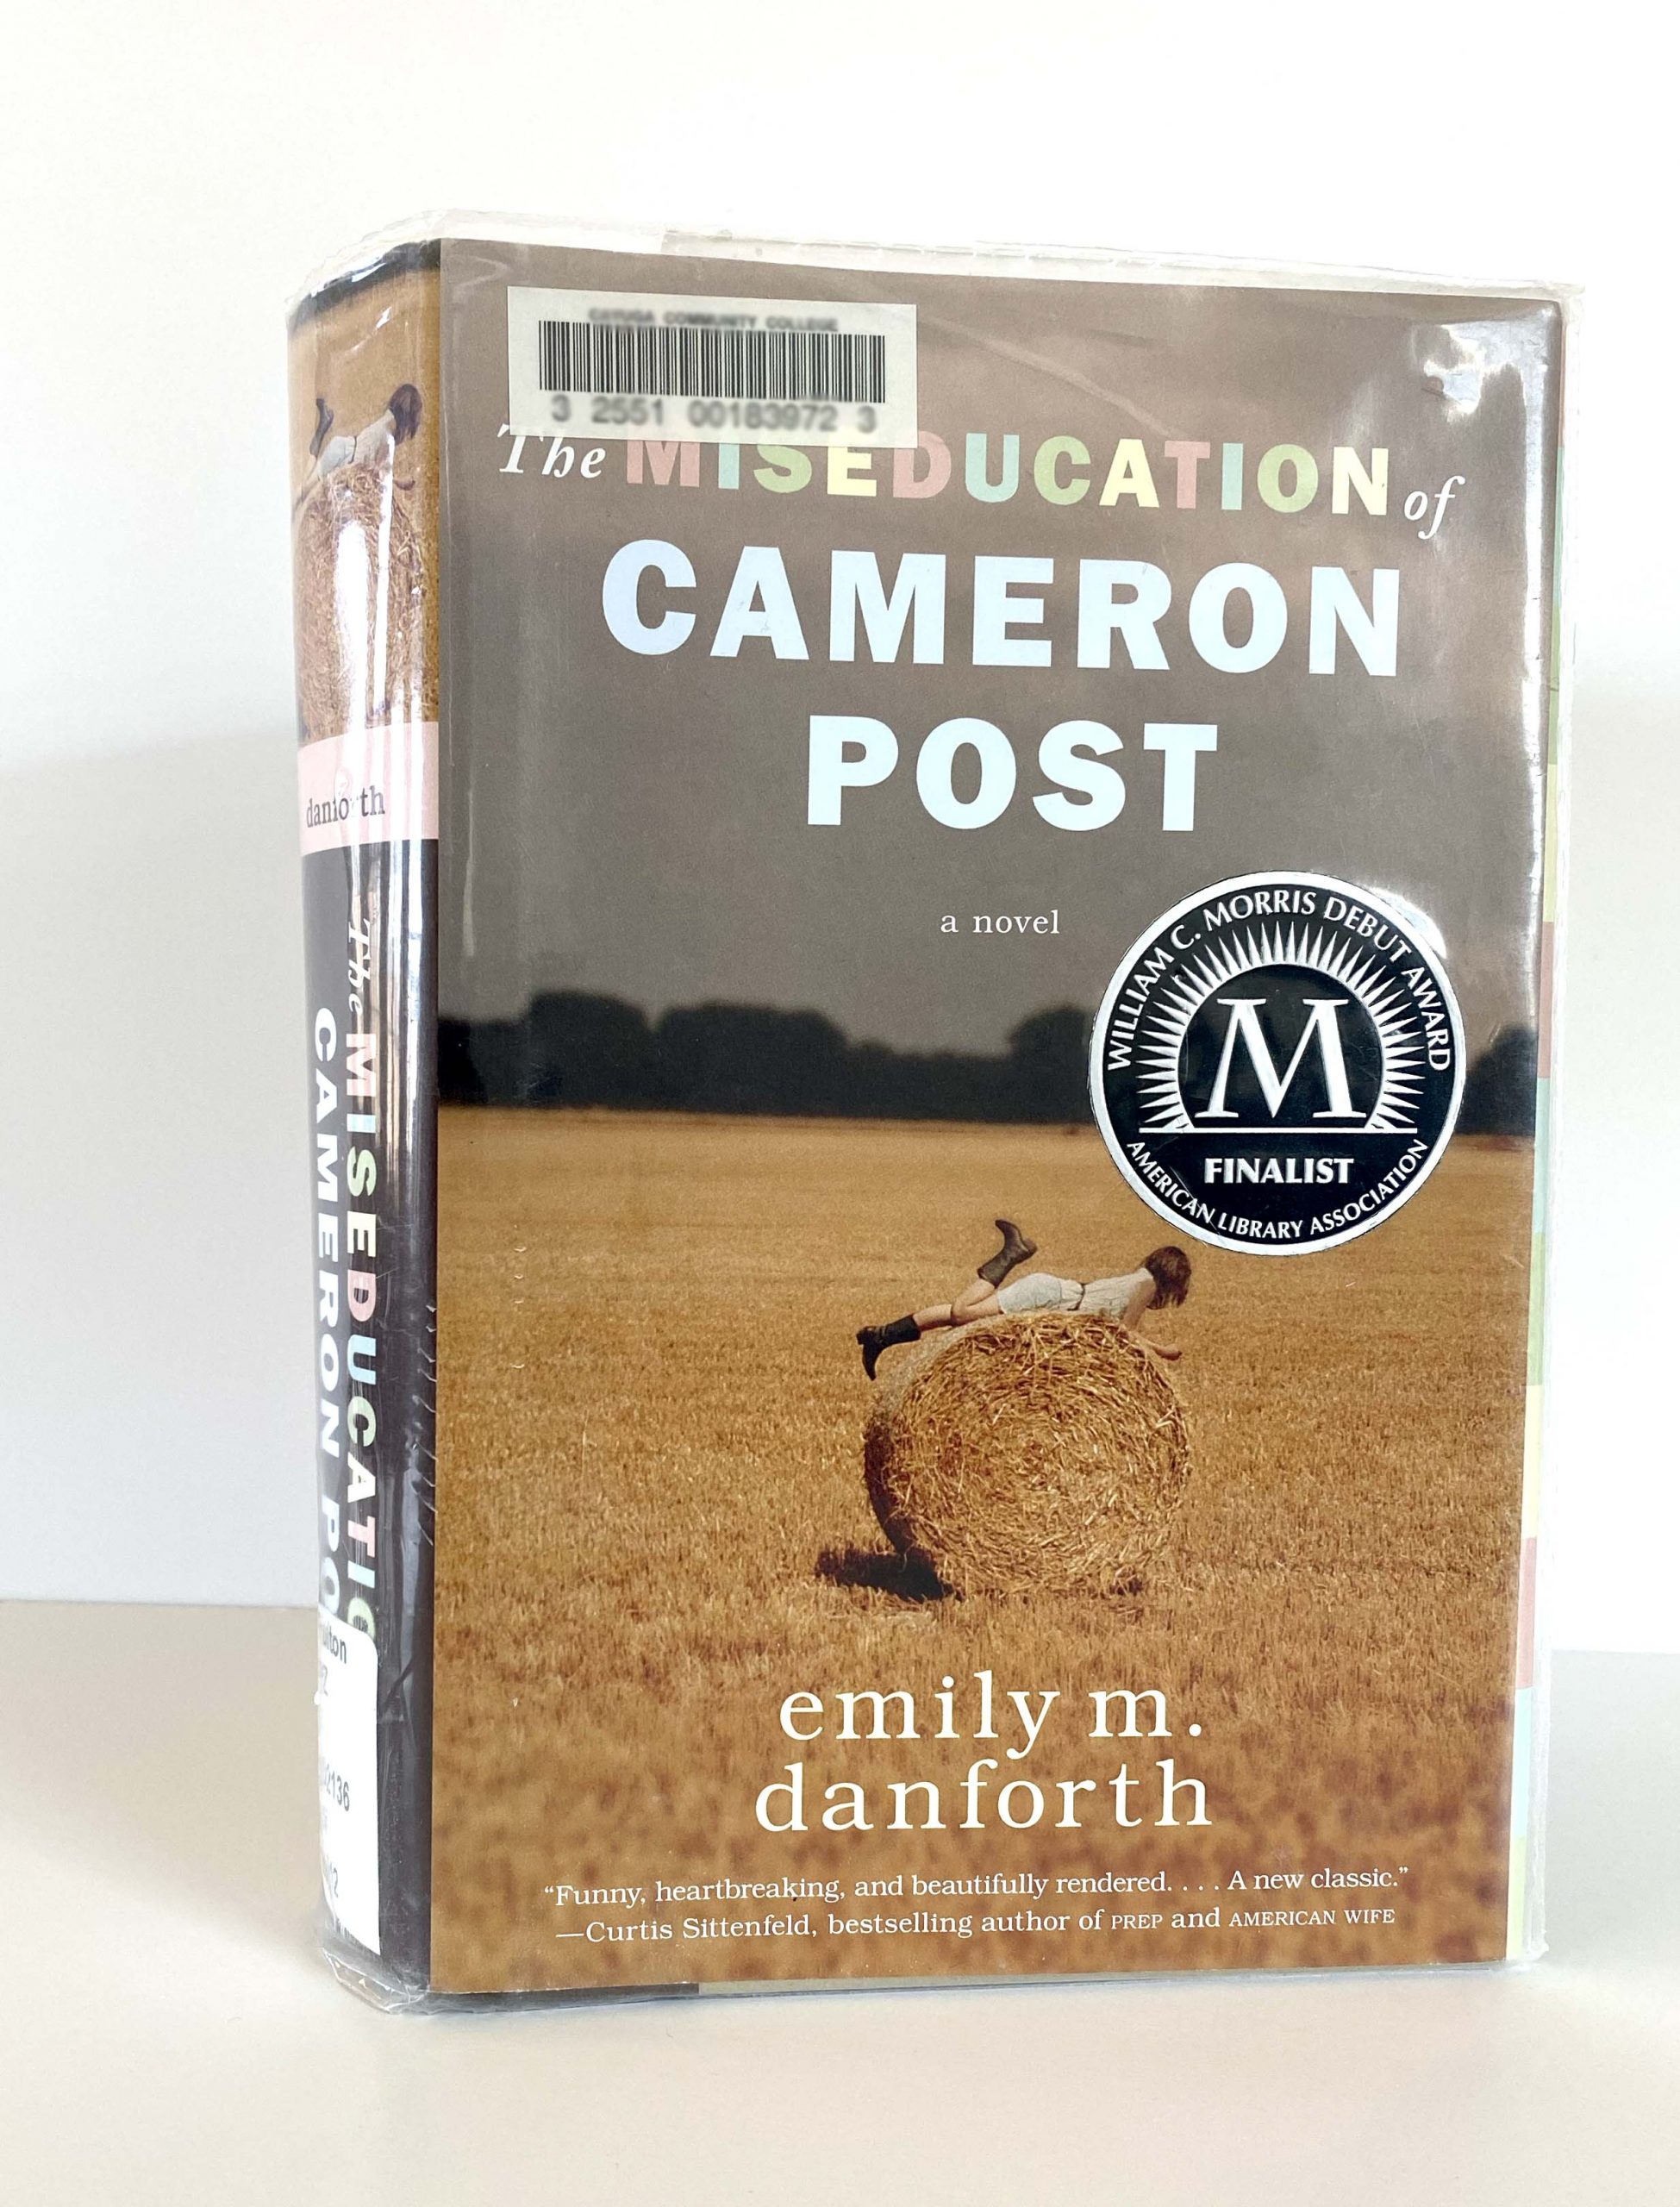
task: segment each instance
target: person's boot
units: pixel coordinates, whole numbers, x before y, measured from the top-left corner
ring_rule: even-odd
[[[915,1341],[921,1335],[913,1315],[907,1315],[884,1326],[862,1328],[858,1331],[856,1338],[861,1348],[865,1375],[872,1381],[875,1378],[877,1360],[884,1350],[890,1346]]]
[[[985,1280],[995,1289],[1000,1287],[1009,1272],[1036,1253],[1038,1245],[1022,1235],[1019,1227],[1010,1220],[1000,1218],[994,1222],[1003,1239],[1002,1246],[997,1254],[978,1267],[977,1276]]]

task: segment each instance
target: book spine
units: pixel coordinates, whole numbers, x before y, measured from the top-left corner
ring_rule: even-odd
[[[437,519],[439,477],[437,272],[410,253],[351,285],[305,302],[291,326],[292,524],[311,1135],[319,1584],[317,1691],[322,1877],[328,1953],[341,1973],[386,2005],[420,1998],[428,1981],[436,1308]]]

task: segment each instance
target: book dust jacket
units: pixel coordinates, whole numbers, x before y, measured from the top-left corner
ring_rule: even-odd
[[[1542,287],[583,234],[478,225],[349,255],[301,299],[291,320],[291,450],[314,1216],[323,1882],[335,1966],[380,2001],[1050,1975],[1485,1962],[1539,1952],[1533,1580],[1559,640],[1557,516],[1567,299]]]

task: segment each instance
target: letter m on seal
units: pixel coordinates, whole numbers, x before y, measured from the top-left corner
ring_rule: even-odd
[[[1276,1119],[1312,1045],[1316,1044],[1324,1078],[1327,1106],[1312,1115],[1319,1120],[1356,1116],[1350,1093],[1338,1015],[1346,998],[1306,998],[1308,1018],[1288,1066],[1280,1076],[1257,1016],[1264,997],[1220,997],[1216,1001],[1229,1012],[1220,1060],[1208,1104],[1200,1116],[1205,1119],[1235,1119],[1239,1114],[1227,1104],[1227,1090],[1237,1041],[1243,1042],[1271,1116]]]

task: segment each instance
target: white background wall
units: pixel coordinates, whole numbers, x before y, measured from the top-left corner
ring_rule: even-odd
[[[10,25],[0,159],[4,317],[0,446],[0,1591],[39,1596],[303,1603],[313,1586],[299,897],[292,817],[282,306],[329,250],[403,214],[450,205],[888,240],[1022,239],[1577,279],[1589,288],[1575,465],[1578,651],[1571,955],[1554,1329],[1553,1625],[1564,1645],[1680,1648],[1680,1492],[1668,1392],[1677,1344],[1673,957],[1680,899],[1672,427],[1680,281],[1673,275],[1674,119],[1652,12],[1625,3],[1365,9],[1342,0],[803,9],[709,5],[567,8],[546,0],[296,0],[284,8],[203,0],[61,0]]]

